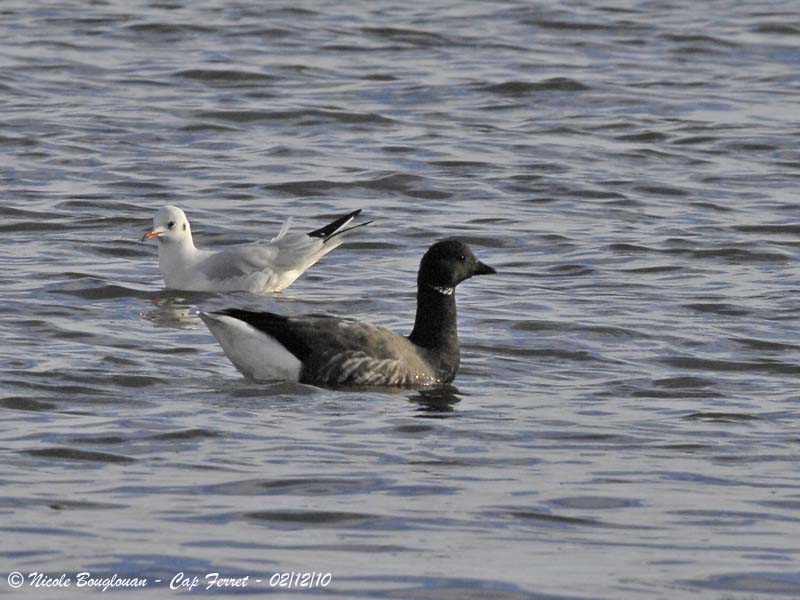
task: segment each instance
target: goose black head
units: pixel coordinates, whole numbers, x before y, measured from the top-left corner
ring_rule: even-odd
[[[422,259],[418,276],[418,285],[431,287],[445,294],[452,294],[454,288],[463,281],[475,275],[496,274],[496,270],[477,259],[467,244],[454,238],[449,238],[433,244],[425,254]]]

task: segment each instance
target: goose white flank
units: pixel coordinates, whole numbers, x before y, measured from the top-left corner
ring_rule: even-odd
[[[472,276],[497,273],[494,269],[479,261],[466,244],[454,238],[435,243],[423,256],[418,274],[416,319],[412,332],[406,337],[379,326],[328,316],[285,317],[272,313],[230,309],[200,315],[231,361],[245,376],[257,380],[285,380],[324,386],[379,386],[408,387],[447,383],[454,380],[460,361],[455,294],[455,286]]]
[[[155,215],[152,228],[143,235],[142,240],[158,239],[160,272],[167,288],[186,291],[225,292],[246,291],[258,294],[281,291],[293,283],[301,274],[342,243],[346,234],[370,222],[347,227],[361,211],[355,210],[316,230],[304,234],[289,233],[291,218],[286,221],[277,236],[267,243],[254,243],[230,247],[216,252],[195,248],[190,225],[184,211],[174,206],[164,206]]]

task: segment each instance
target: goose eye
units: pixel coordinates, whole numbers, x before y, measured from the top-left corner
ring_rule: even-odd
[[[466,259],[465,254],[464,256],[463,254],[459,256],[459,261],[464,262]]]
[[[169,221],[167,225],[169,229],[173,229],[175,225],[175,222],[173,221]]]

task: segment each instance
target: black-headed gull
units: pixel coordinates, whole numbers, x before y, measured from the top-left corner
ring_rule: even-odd
[[[422,259],[418,275],[417,308],[415,324],[411,334],[406,337],[379,326],[327,316],[286,317],[271,313],[229,309],[200,315],[231,361],[245,376],[257,380],[282,380],[328,386],[423,386],[449,382],[454,379],[460,362],[455,295],[455,286],[474,275],[492,274],[497,271],[478,260],[467,245],[455,239],[448,239],[432,245]]]
[[[190,226],[184,211],[174,206],[164,206],[155,215],[152,228],[143,235],[142,241],[156,238],[159,243],[159,268],[167,288],[188,291],[226,292],[231,291],[247,291],[258,294],[283,290],[296,280],[302,273],[342,243],[345,234],[370,222],[346,228],[361,211],[357,210],[341,217],[321,228],[305,234],[288,234],[291,218],[286,221],[277,236],[267,243],[254,243],[230,247],[216,252],[195,248]]]

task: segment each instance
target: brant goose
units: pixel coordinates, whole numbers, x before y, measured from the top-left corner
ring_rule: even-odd
[[[418,273],[417,308],[415,324],[411,334],[406,337],[379,326],[328,316],[313,315],[288,317],[266,312],[231,309],[199,314],[231,361],[245,376],[257,380],[280,380],[330,386],[420,386],[451,382],[455,377],[460,361],[457,327],[455,288],[459,283],[475,275],[492,274],[497,271],[478,260],[466,244],[455,239],[446,239],[431,246],[422,259]]]
[[[142,241],[157,238],[159,243],[159,267],[167,288],[189,291],[223,292],[228,291],[248,291],[256,294],[280,291],[289,286],[307,269],[343,242],[343,235],[370,222],[344,228],[362,211],[356,210],[321,228],[306,234],[288,234],[291,218],[284,223],[278,235],[268,243],[255,243],[232,247],[216,252],[197,249],[193,243],[190,225],[183,211],[175,206],[164,206],[155,215],[152,228],[143,235]]]

